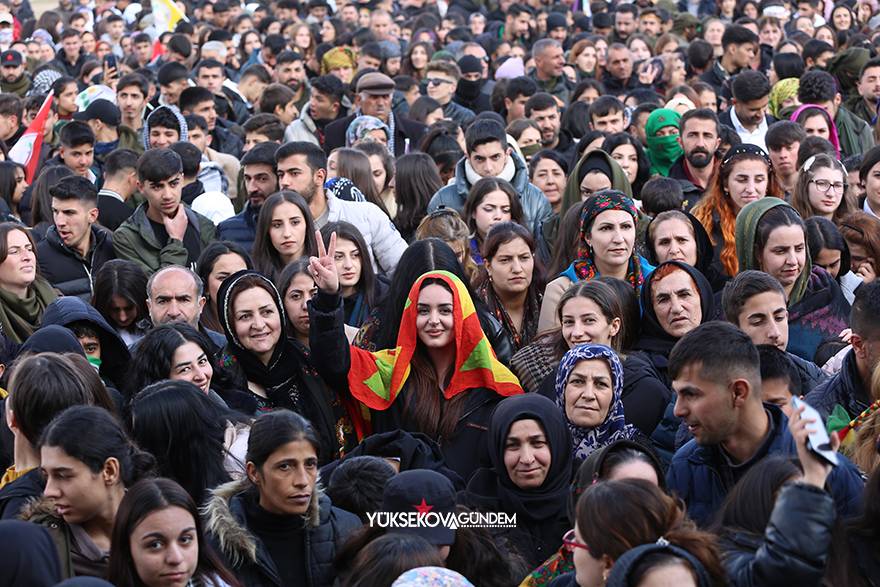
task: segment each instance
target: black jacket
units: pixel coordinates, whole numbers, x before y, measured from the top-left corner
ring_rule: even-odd
[[[315,361],[314,367],[326,383],[342,398],[351,398],[347,375],[351,364],[351,350],[343,328],[344,321],[342,300],[340,296],[320,293],[309,303],[310,329],[310,350],[317,356],[325,357],[323,361]],[[493,409],[503,398],[492,391],[482,388],[475,388],[465,392],[466,396],[461,416],[450,438],[432,438],[439,444],[448,467],[466,480],[482,464],[488,463],[487,438],[488,423]],[[407,382],[398,399],[386,411],[370,410],[372,432],[379,433],[400,429],[417,432],[407,420],[402,398],[407,394]]]
[[[37,256],[40,273],[65,296],[77,296],[87,302],[91,300],[94,275],[105,262],[116,258],[113,246],[112,235],[108,230],[92,225],[91,230],[91,243],[88,255],[85,259],[76,251],[64,245],[54,225],[47,231],[46,238],[37,244]]]
[[[734,129],[734,125],[732,122],[731,115],[732,107],[718,114],[719,121],[720,123]],[[777,121],[777,119],[771,115],[765,113],[765,119],[767,123],[768,127]]]
[[[268,586],[281,587],[281,583],[275,563],[261,539],[250,531],[245,512],[245,492],[251,489],[250,481],[246,480],[229,482],[215,489],[204,510],[205,531],[216,550],[225,560],[228,567],[246,587]],[[304,552],[290,552],[290,557],[303,557],[307,575],[300,584],[305,587],[330,587],[335,583],[336,571],[333,563],[338,547],[362,524],[354,514],[332,506],[331,500],[316,488],[305,519],[304,542]]]
[[[840,370],[834,376],[818,385],[806,395],[805,401],[817,410],[826,419],[837,403],[844,407],[851,418],[855,418],[870,406],[872,401],[861,379],[856,362],[854,353],[852,349],[845,357]]]
[[[392,114],[395,126],[394,139],[394,156],[399,157],[407,153],[407,139],[409,143],[409,151],[415,151],[427,130],[426,126],[418,122],[397,116]],[[345,136],[349,125],[357,116],[353,114],[328,124],[325,130],[325,139],[324,150],[328,155],[333,149],[346,146]]]
[[[240,129],[237,125],[219,117],[216,122],[214,130],[210,133],[212,137],[212,148],[219,152],[227,154],[239,159],[242,157],[244,144],[243,140],[239,134]]]
[[[763,536],[740,532],[727,532],[723,534],[720,543],[723,553],[723,561],[732,587],[755,587],[769,585],[794,585],[806,587],[821,585],[830,550],[835,514],[834,501],[826,491],[800,483],[793,483],[783,488],[776,500],[769,522]]]
[[[98,221],[100,225],[111,231],[115,231],[120,226],[133,214],[134,208],[126,203],[110,195],[103,194],[99,192],[97,203],[99,214]]]
[[[252,250],[256,234],[256,223],[259,212],[259,208],[255,209],[247,202],[241,212],[234,216],[223,221],[218,225],[217,234],[218,240],[230,241],[239,245],[250,253]]]
[[[18,519],[26,504],[30,501],[41,497],[46,486],[41,469],[37,468],[30,471],[21,477],[6,485],[0,490],[0,519],[5,520]]]

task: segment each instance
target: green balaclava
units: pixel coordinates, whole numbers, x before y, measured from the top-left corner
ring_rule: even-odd
[[[662,108],[653,111],[649,116],[646,125],[646,132],[648,148],[648,155],[651,163],[650,174],[659,174],[665,177],[668,176],[670,168],[684,153],[682,148],[678,141],[678,134],[667,136],[655,136],[658,131],[666,127],[673,126],[678,130],[681,117],[676,111],[670,109]]]

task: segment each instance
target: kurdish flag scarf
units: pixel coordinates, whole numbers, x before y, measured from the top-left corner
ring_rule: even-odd
[[[389,408],[398,397],[410,373],[410,363],[419,340],[416,325],[418,297],[423,284],[427,279],[443,281],[451,290],[453,297],[454,329],[456,352],[454,372],[443,394],[447,400],[469,389],[480,388],[490,389],[502,396],[510,396],[524,393],[515,375],[497,359],[481,327],[475,306],[464,284],[452,273],[445,271],[432,271],[422,275],[412,286],[405,304],[395,349],[370,352],[352,346],[351,365],[348,378],[351,394],[369,408],[381,411]]]

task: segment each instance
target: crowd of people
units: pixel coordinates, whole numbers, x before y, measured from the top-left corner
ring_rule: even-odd
[[[574,0],[325,0],[63,1],[41,12],[27,0],[0,0],[0,483],[0,585],[412,587],[653,587],[880,586],[880,148],[880,6],[876,0]],[[488,523],[489,514],[503,514],[514,523]]]

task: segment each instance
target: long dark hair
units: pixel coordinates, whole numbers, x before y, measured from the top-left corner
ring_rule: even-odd
[[[403,573],[411,569],[426,566],[434,566],[443,567],[444,563],[437,548],[422,537],[412,534],[388,533],[369,542],[356,554],[350,573],[342,583],[342,587],[389,587]]]
[[[502,222],[492,227],[487,236],[482,247],[482,256],[487,261],[493,259],[501,246],[518,238],[523,240],[533,255],[534,262],[529,291],[529,295],[536,293],[543,293],[545,283],[544,282],[543,267],[535,253],[536,243],[530,231],[523,226],[514,222]],[[478,271],[475,286],[488,280],[488,273],[484,265]]]
[[[118,587],[142,587],[144,584],[137,572],[131,553],[131,539],[134,529],[150,514],[171,507],[181,508],[192,516],[199,550],[195,576],[216,578],[233,587],[241,585],[233,574],[227,570],[206,539],[198,508],[188,493],[179,485],[172,480],[159,478],[139,481],[130,488],[121,502],[117,511],[112,534],[108,576],[109,582]]]
[[[395,224],[403,236],[411,240],[420,222],[425,216],[428,203],[430,199],[443,185],[436,164],[426,153],[415,152],[404,155],[396,161],[395,197],[398,205]]]
[[[342,147],[334,150],[336,157],[336,173],[338,177],[349,179],[363,194],[366,200],[378,206],[386,215],[390,216],[373,181],[371,167],[367,153],[359,149]]]
[[[638,169],[635,180],[632,184],[632,190],[634,194],[640,194],[643,187],[650,177],[650,165],[644,149],[640,142],[628,133],[623,132],[610,135],[604,141],[600,149],[612,157],[614,149],[622,145],[631,145],[636,151],[638,165]]]
[[[128,437],[116,419],[108,412],[102,408],[91,406],[75,406],[69,408],[55,418],[44,431],[40,439],[39,447],[59,447],[69,456],[83,463],[94,473],[99,473],[103,468],[107,459],[114,458],[118,461],[121,483],[126,488],[153,472],[156,459],[149,453],[139,449]]]
[[[246,457],[246,461],[253,464],[259,470],[275,451],[285,444],[298,441],[305,441],[312,445],[317,455],[321,454],[320,443],[317,435],[311,423],[300,415],[288,410],[281,409],[265,414],[253,422],[249,436]]]
[[[474,217],[475,211],[489,193],[500,191],[507,195],[510,206],[511,221],[520,224],[524,223],[524,213],[517,193],[510,183],[502,179],[491,177],[478,180],[471,188],[464,206],[462,217],[468,225],[472,233],[480,241]]]
[[[598,308],[609,324],[616,318],[620,318],[620,327],[617,334],[612,337],[610,346],[618,353],[624,348],[621,346],[627,318],[624,314],[618,295],[613,286],[596,280],[586,281],[576,282],[563,293],[557,305],[557,319],[562,325],[562,314],[565,304],[569,301],[576,298],[583,298],[592,301]],[[560,357],[569,350],[564,338],[561,338]],[[627,286],[630,292],[633,293],[632,286]]]
[[[840,266],[837,276],[838,283],[847,272],[851,271],[851,260],[848,245],[840,232],[833,222],[823,217],[814,216],[805,220],[807,235],[807,243],[813,265],[816,265],[817,258],[823,249],[837,250],[841,253]]]
[[[24,170],[23,166],[16,162],[7,160],[8,161],[0,161],[0,195],[4,200],[12,213],[19,215],[18,206],[13,201],[13,195],[17,187],[16,174],[16,170]]]
[[[376,303],[376,277],[371,260],[371,252],[358,228],[351,223],[340,221],[326,224],[321,230],[324,247],[329,246],[330,236],[335,232],[338,239],[344,239],[354,243],[359,253],[361,261],[361,273],[357,288],[358,292],[362,294],[368,306],[373,307]]]
[[[54,224],[51,208],[51,196],[49,193],[49,187],[56,185],[62,178],[73,176],[73,172],[65,165],[53,165],[43,169],[32,183],[31,188],[31,225],[36,226],[41,223]]]
[[[157,460],[159,474],[177,481],[197,503],[204,503],[210,490],[231,479],[224,466],[225,449],[224,440],[229,411],[212,400],[193,384],[186,381],[163,380],[148,386],[135,397],[130,406],[130,431],[133,438],[139,445],[153,454]]]
[[[194,343],[202,349],[211,364],[213,372],[211,387],[222,397],[235,389],[234,375],[213,356],[212,344],[206,336],[188,324],[176,322],[158,326],[152,329],[139,341],[130,366],[130,377],[127,389],[129,397],[134,397],[146,387],[159,381],[169,379],[173,366],[173,358],[176,350],[187,343]]]
[[[795,460],[776,456],[768,456],[757,463],[740,479],[727,495],[717,515],[716,530],[720,532],[743,532],[763,536],[780,491],[785,484],[802,475],[802,470]]]
[[[204,285],[204,295],[208,304],[201,314],[200,323],[203,327],[218,331],[223,330],[216,312],[216,300],[211,300],[208,289],[208,280],[218,259],[222,256],[228,254],[237,254],[244,262],[247,269],[253,269],[253,263],[248,253],[237,243],[230,241],[214,241],[203,249],[197,261],[197,273]]]
[[[567,210],[559,221],[556,242],[553,255],[548,267],[547,276],[557,276],[569,266],[577,255],[577,250],[580,237],[580,216],[585,202],[581,202],[572,206]]]
[[[118,327],[112,317],[111,307],[113,297],[118,296],[135,306],[137,315],[132,325],[147,318],[149,314],[146,302],[148,276],[142,267],[133,261],[114,259],[103,264],[94,277],[93,295],[91,303],[108,322],[116,328]]]
[[[269,232],[274,209],[284,202],[295,204],[299,208],[303,216],[305,224],[305,233],[302,256],[309,257],[317,254],[317,244],[315,238],[315,224],[309,207],[305,200],[295,191],[283,190],[269,196],[261,207],[257,222],[255,239],[253,249],[253,259],[256,269],[272,280],[284,268],[284,264],[278,252],[272,244]]]

